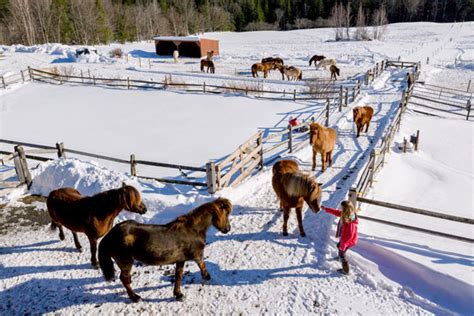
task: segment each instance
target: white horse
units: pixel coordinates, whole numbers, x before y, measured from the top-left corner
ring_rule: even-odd
[[[302,80],[302,70],[296,67],[292,66],[284,66],[283,71],[284,69],[284,73],[287,77],[287,80]]]
[[[325,67],[323,68],[327,69],[327,66],[332,66],[330,65],[336,66],[336,60],[334,59],[323,59],[316,65],[316,69],[320,69],[321,67]]]

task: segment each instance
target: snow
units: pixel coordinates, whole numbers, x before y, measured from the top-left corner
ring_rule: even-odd
[[[226,188],[212,197],[196,188],[146,181],[129,176],[127,167],[101,161],[69,157],[39,164],[31,169],[34,179],[30,194],[46,195],[55,188],[71,185],[87,196],[128,183],[139,189],[149,211],[143,216],[122,211],[115,222],[131,219],[152,224],[165,223],[218,196],[229,198],[235,206],[231,216],[232,231],[224,236],[212,228],[208,234],[205,258],[212,280],[204,283],[194,262],[187,263],[182,286],[186,301],[177,303],[172,296],[172,266],[160,267],[137,265],[133,267],[132,286],[145,300],[131,305],[120,282],[105,283],[100,272],[90,268],[88,246],[82,254],[75,251],[70,233],[62,243],[46,224],[34,229],[24,225],[4,234],[0,240],[0,314],[46,313],[63,314],[222,314],[441,314],[473,314],[473,253],[471,244],[385,226],[360,220],[358,245],[349,251],[351,275],[339,276],[335,233],[336,220],[332,215],[304,210],[303,221],[307,237],[299,237],[295,216],[290,214],[288,238],[281,235],[282,218],[271,184],[271,164],[235,188]],[[0,91],[0,137],[52,145],[61,140],[67,147],[127,159],[132,152],[140,159],[196,165],[225,156],[259,129],[268,132],[284,128],[290,116],[318,114],[323,103],[260,100],[235,94],[212,95],[174,91],[127,90],[66,84],[59,86],[38,83],[16,84]],[[289,91],[305,87],[305,82],[281,82],[276,72],[266,80],[250,78],[248,67],[263,57],[280,55],[286,62],[303,68],[305,78],[328,78],[329,72],[308,67],[308,59],[316,53],[336,58],[345,78],[357,77],[383,57],[422,62],[421,80],[464,90],[472,75],[474,23],[437,24],[431,23],[390,24],[384,41],[358,42],[334,42],[332,29],[302,30],[283,32],[212,33],[202,35],[220,40],[221,56],[215,59],[218,70],[216,75],[198,73],[198,60],[182,58],[176,65],[170,58],[156,57],[152,42],[117,44],[97,47],[99,54],[83,61],[67,60],[76,47],[58,44],[41,45],[36,47],[0,46],[7,55],[0,62],[0,74],[16,72],[27,67],[73,66],[75,72],[90,70],[94,75],[161,80],[170,73],[175,80],[200,83],[251,82]],[[421,129],[420,151],[403,154],[394,148],[387,164],[377,176],[378,182],[369,197],[471,218],[473,207],[472,122],[421,116],[406,112],[397,141]],[[313,173],[323,185],[323,205],[337,207],[353,184],[398,107],[403,90],[405,70],[388,69],[346,108],[331,115],[330,125],[339,131],[331,168]],[[472,227],[394,211],[390,213],[362,205],[362,214],[472,237]],[[355,138],[351,112],[354,106],[368,104],[375,108],[374,119],[367,133]],[[19,198],[25,192],[23,187],[1,198],[1,214],[13,219],[14,207],[26,206]],[[296,159],[307,173],[311,168],[311,149],[308,145],[284,158]],[[111,62],[102,58],[115,48],[121,48],[130,56]],[[44,202],[35,202],[38,212],[47,212]],[[82,243],[87,245],[85,235],[79,234]]]

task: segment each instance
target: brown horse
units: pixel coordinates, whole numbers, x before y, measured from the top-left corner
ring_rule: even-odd
[[[331,79],[337,80],[336,74],[338,76],[340,76],[340,70],[337,66],[333,65],[331,65],[330,68],[331,77],[329,78]]]
[[[336,144],[337,134],[336,130],[330,128],[326,128],[322,126],[318,123],[310,123],[310,137],[309,141],[312,146],[313,153],[312,160],[312,170],[314,171],[316,168],[316,156],[318,152],[321,154],[322,166],[322,172],[324,172],[326,167],[326,161],[328,162],[330,167],[332,164],[332,153]]]
[[[253,75],[254,79],[256,77],[258,77],[258,72],[263,72],[264,74],[264,78],[267,78],[267,76],[271,69],[272,70],[277,69],[277,67],[275,63],[256,63],[251,66],[252,77]]]
[[[321,55],[314,55],[314,57],[313,55],[309,61],[309,66],[311,66],[314,60],[315,65],[317,65],[317,61],[318,62],[326,58],[325,56]]]
[[[204,71],[204,67],[207,67],[207,73],[209,73],[210,72],[214,74],[215,72],[215,66],[213,61],[211,60],[202,59],[200,62],[200,68],[203,73]]]
[[[365,124],[366,128],[365,132],[367,133],[374,111],[372,107],[368,106],[364,106],[362,107],[355,107],[353,110],[353,119],[356,125],[357,129],[357,136],[358,138]]]
[[[111,230],[115,218],[123,209],[140,214],[144,214],[147,210],[145,206],[141,201],[140,193],[132,186],[124,185],[122,188],[106,191],[90,197],[84,197],[75,188],[63,188],[52,191],[49,195],[47,201],[47,206],[49,214],[52,220],[51,229],[59,228],[59,238],[64,241],[65,237],[62,225],[72,231],[75,245],[78,250],[82,252],[82,247],[79,242],[77,232],[85,233],[89,239],[91,252],[91,262],[94,267],[98,268],[96,256],[97,244],[97,240],[103,236]]]
[[[287,225],[291,208],[295,208],[300,234],[302,237],[306,236],[303,226],[302,219],[302,208],[305,200],[313,212],[317,213],[320,209],[320,199],[322,190],[316,180],[308,174],[302,173],[299,169],[298,165],[295,161],[289,160],[281,160],[274,164],[273,169],[272,185],[275,192],[280,201],[280,208],[283,212],[283,235],[288,236]]]
[[[206,242],[206,233],[210,226],[214,225],[221,233],[228,233],[230,229],[229,215],[232,210],[232,204],[228,199],[218,198],[212,202],[206,203],[196,208],[190,212],[165,225],[141,224],[131,220],[123,222],[115,226],[102,240],[99,247],[99,260],[101,269],[107,282],[113,280],[115,274],[112,257],[121,270],[120,279],[130,298],[134,302],[140,301],[141,297],[135,293],[131,287],[131,270],[135,259],[149,265],[159,265],[176,264],[175,276],[174,297],[180,301],[183,297],[180,288],[185,261],[191,260],[195,261],[201,270],[202,279],[208,280],[212,277],[207,271],[203,257],[203,253]]]

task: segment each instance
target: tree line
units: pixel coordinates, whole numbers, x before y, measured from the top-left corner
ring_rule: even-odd
[[[319,27],[336,27],[336,39],[349,38],[348,27],[357,26],[356,39],[379,38],[378,33],[382,32],[381,26],[386,23],[417,21],[449,22],[456,21],[473,21],[474,0],[354,0],[350,1],[316,0],[0,0],[0,44],[8,44],[19,43],[29,45],[52,42],[75,44],[92,44],[144,40],[148,40],[157,35],[185,35],[204,32],[222,31],[284,30]],[[374,26],[373,34],[369,34],[366,25]]]

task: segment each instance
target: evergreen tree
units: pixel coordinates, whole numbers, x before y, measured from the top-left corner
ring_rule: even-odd
[[[56,18],[56,24],[58,35],[56,39],[57,40],[62,43],[70,43],[72,39],[72,25],[71,20],[69,14],[69,6],[67,0],[53,0],[51,4],[52,8],[53,14]]]
[[[95,0],[95,7],[97,15],[98,38],[101,43],[109,43],[113,38],[113,33],[110,27],[108,17],[103,4],[101,0]]]

